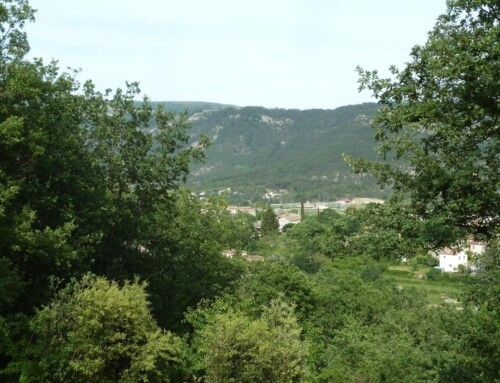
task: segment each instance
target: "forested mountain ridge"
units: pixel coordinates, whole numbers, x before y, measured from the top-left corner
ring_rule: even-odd
[[[217,103],[213,102],[195,101],[164,101],[156,102],[152,101],[151,106],[156,109],[160,103],[165,111],[178,113],[186,111],[190,113],[194,113],[209,110],[218,110],[226,108],[235,107],[234,105]],[[136,101],[136,105],[141,105],[143,101]]]
[[[270,109],[259,107],[228,108],[192,113],[189,119],[193,126],[191,133],[196,137],[204,133],[211,138],[213,145],[206,150],[206,162],[193,166],[189,179],[189,186],[195,190],[217,189],[230,187],[252,198],[252,193],[261,193],[265,188],[288,189],[293,194],[298,194],[309,199],[319,198],[330,199],[340,196],[364,195],[369,196],[385,196],[371,178],[360,175],[354,175],[341,157],[343,153],[375,159],[373,132],[369,126],[372,118],[380,106],[374,103],[345,106],[332,110],[315,109],[309,110],[285,109]]]

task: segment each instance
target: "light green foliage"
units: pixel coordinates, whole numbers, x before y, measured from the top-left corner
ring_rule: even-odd
[[[357,229],[358,223],[347,216],[336,212],[330,209],[327,209],[319,213],[317,217],[307,219],[296,225],[289,232],[290,237],[298,240],[301,248],[310,255],[319,252],[329,257],[336,257],[344,255],[347,237],[353,234]]]
[[[349,246],[348,253],[355,255],[365,255],[377,260],[381,259],[398,260],[404,257],[407,259],[424,252],[426,247],[431,245],[425,235],[424,224],[417,216],[412,208],[406,204],[396,200],[383,204],[370,204],[363,208],[350,210],[346,213],[350,218],[357,221],[359,230],[349,238]]]
[[[104,278],[87,275],[79,282],[74,282],[57,294],[50,304],[38,312],[32,322],[32,329],[34,333],[33,362],[24,361],[25,368],[22,372],[22,380],[28,382],[48,381],[55,382],[168,382],[169,365],[174,362],[179,350],[180,341],[169,332],[161,332],[151,315],[146,292],[146,284],[138,281],[126,283],[121,287],[116,282],[109,282]]]
[[[393,79],[380,79],[376,73],[360,69],[360,89],[369,89],[385,105],[374,119],[373,125],[376,130],[376,139],[380,142],[379,151],[384,160],[394,157],[401,161],[399,166],[370,162],[365,160],[349,161],[357,172],[372,172],[382,185],[392,184],[396,190],[406,192],[418,214],[423,217],[439,217],[448,223],[463,228],[472,233],[493,237],[498,224],[500,206],[499,141],[500,112],[498,98],[500,64],[497,58],[500,52],[500,6],[497,0],[449,0],[447,4],[447,12],[440,17],[423,46],[415,46],[411,53],[412,59],[402,71],[392,67]]]
[[[344,382],[348,381],[367,382],[426,382],[433,381],[427,378],[433,372],[422,370],[422,366],[432,363],[431,358],[415,346],[411,335],[401,331],[396,320],[381,326],[364,326],[354,320],[336,333],[331,348],[327,351],[329,359],[329,366],[322,371],[318,380],[322,382]],[[387,327],[392,327],[392,331],[388,331]]]
[[[365,382],[443,382],[448,381],[495,382],[498,377],[498,322],[493,315],[473,310],[458,310],[454,307],[441,307],[434,309],[425,306],[423,298],[412,289],[395,286],[381,279],[371,282],[365,282],[353,271],[325,267],[315,275],[316,289],[315,309],[311,311],[303,325],[306,338],[313,345],[310,349],[312,369],[318,382],[354,381]]]
[[[316,276],[315,283],[315,293],[316,309],[311,311],[310,318],[321,328],[328,332],[347,323],[354,317],[359,321],[368,325],[378,323],[389,308],[406,309],[413,307],[421,308],[424,301],[410,290],[398,290],[391,284],[380,281],[376,284],[371,281],[364,281],[359,273],[349,270],[338,270],[331,266],[323,268]]]
[[[305,362],[307,354],[307,349],[301,338],[301,330],[294,315],[293,307],[280,300],[272,300],[259,317],[255,318],[239,310],[230,309],[211,317],[209,322],[195,333],[199,343],[199,351],[202,355],[202,362],[205,369],[207,382],[239,382],[244,383],[273,382],[277,383],[286,382],[305,382],[306,370]]]
[[[185,207],[180,209],[185,214],[190,211],[195,213],[198,218],[191,216],[183,220],[189,225],[191,220],[196,220],[200,221],[198,225],[200,229],[205,226],[204,234],[205,241],[209,241],[219,250],[231,248],[242,249],[250,243],[257,236],[253,224],[254,217],[245,213],[231,214],[228,209],[227,199],[218,197],[208,197],[206,201],[200,202],[195,197],[184,195],[180,203],[188,203],[192,206],[188,208]]]
[[[287,236],[297,241],[301,249],[308,255],[325,250],[322,246],[326,238],[330,239],[333,238],[327,235],[328,231],[327,227],[314,218],[310,218],[303,221],[291,228],[287,232]]]
[[[420,265],[425,266],[434,267],[439,265],[439,261],[437,258],[430,255],[419,255],[413,259],[411,263],[415,265]]]

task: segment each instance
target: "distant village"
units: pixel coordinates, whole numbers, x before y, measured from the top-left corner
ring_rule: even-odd
[[[277,217],[279,225],[279,232],[283,233],[286,227],[300,223],[302,219],[300,213],[302,206],[306,217],[316,215],[327,209],[345,210],[349,207],[361,207],[370,203],[384,203],[383,199],[357,197],[359,198],[346,198],[340,197],[335,199],[335,201],[327,201],[280,203],[276,201],[283,201],[283,197],[289,194],[288,190],[284,189],[267,189],[265,193],[262,197],[273,209]],[[439,265],[435,267],[439,271],[447,273],[463,272],[465,269],[473,272],[477,269],[477,265],[473,264],[472,259],[475,255],[483,254],[487,246],[487,243],[474,240],[473,238],[469,238],[462,246],[451,248],[446,248],[435,251],[428,252],[439,261]],[[231,214],[244,213],[249,214],[257,218],[253,226],[259,231],[261,227],[261,215],[264,210],[251,206],[245,206],[229,205],[228,209]],[[233,249],[227,249],[222,253],[227,257],[232,258],[238,255],[249,261],[264,261],[264,257],[257,255],[250,255],[246,252]],[[222,195],[232,193],[231,188],[226,188],[218,191],[216,195]],[[207,192],[201,192],[197,194],[200,199],[207,198]],[[401,262],[407,262],[404,257]]]

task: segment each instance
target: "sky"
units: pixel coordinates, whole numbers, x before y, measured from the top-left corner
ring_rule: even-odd
[[[356,65],[387,75],[389,66],[393,64],[401,68],[409,60],[412,46],[424,43],[438,16],[446,11],[445,0],[143,0],[31,0],[30,4],[37,10],[36,22],[26,27],[31,47],[30,57],[42,57],[45,61],[58,60],[60,69],[81,68],[78,80],[92,79],[98,89],[124,87],[126,81],[139,81],[142,92],[155,101],[209,101],[244,106],[264,106],[269,108],[330,109],[345,105],[374,101],[369,92],[358,93]]]

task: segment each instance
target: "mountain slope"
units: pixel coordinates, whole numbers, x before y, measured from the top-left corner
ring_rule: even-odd
[[[178,113],[183,112],[187,110],[191,114],[193,113],[210,110],[219,110],[227,108],[233,108],[237,106],[232,105],[216,103],[211,102],[193,101],[151,101],[151,106],[155,109],[161,104],[165,111],[173,112]],[[142,104],[142,101],[136,101],[137,106],[138,105]]]
[[[334,199],[335,197],[361,195],[378,197],[387,195],[387,191],[382,193],[371,178],[353,175],[340,156],[344,153],[375,159],[375,141],[369,125],[370,120],[378,109],[378,104],[369,104],[340,107],[334,110],[304,110],[268,109],[260,107],[228,108],[198,112],[190,116],[194,136],[204,133],[212,137],[213,145],[206,152],[207,160],[204,164],[193,166],[188,185],[195,190],[207,190],[231,187],[233,199],[252,199],[262,194],[266,188],[277,189],[288,189],[293,196],[310,199]]]

